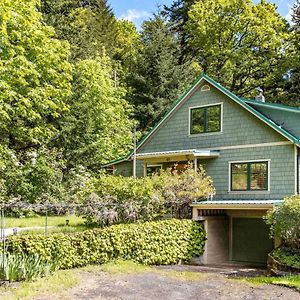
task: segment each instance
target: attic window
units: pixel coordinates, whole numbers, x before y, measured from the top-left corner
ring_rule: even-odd
[[[208,85],[204,85],[201,87],[201,91],[203,92],[210,91],[210,86]]]
[[[211,105],[207,106],[197,107],[190,108],[190,135],[208,133],[221,132],[221,104],[217,104],[215,105]]]

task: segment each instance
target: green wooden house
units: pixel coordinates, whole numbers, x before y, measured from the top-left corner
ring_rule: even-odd
[[[217,193],[206,200],[193,203],[193,218],[204,222],[208,238],[202,262],[207,264],[233,261],[255,263],[265,263],[267,254],[274,247],[274,241],[270,240],[268,229],[262,218],[268,209],[280,204],[285,196],[299,193],[299,158],[300,136],[300,109],[293,107],[240,98],[226,89],[206,75],[202,75],[196,82],[171,108],[154,128],[137,144],[136,153],[132,152],[126,157],[112,162],[106,166],[112,168],[114,173],[131,177],[135,171],[137,176],[143,176],[176,163],[180,166],[192,161],[195,168],[201,164],[213,181]]]

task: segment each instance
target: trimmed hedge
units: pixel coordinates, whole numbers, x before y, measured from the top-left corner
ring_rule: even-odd
[[[150,265],[155,264],[174,264],[181,260],[186,261],[203,253],[205,241],[205,233],[202,225],[192,220],[181,220],[172,219],[154,222],[148,222],[137,224],[127,224],[115,225],[101,229],[88,230],[83,232],[70,234],[55,233],[47,236],[39,235],[15,236],[10,237],[7,241],[7,248],[10,253],[22,253],[30,255],[39,255],[41,259],[47,262],[57,260],[59,264],[59,268],[65,269],[93,264],[102,264],[115,259],[120,259],[131,260],[141,263]]]

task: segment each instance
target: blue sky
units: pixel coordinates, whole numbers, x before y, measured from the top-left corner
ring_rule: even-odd
[[[124,18],[134,22],[139,29],[142,21],[149,18],[156,10],[159,5],[163,6],[164,5],[170,5],[174,0],[109,0],[110,5],[118,18]],[[278,10],[281,15],[290,20],[290,16],[291,8],[296,1],[297,0],[270,0],[278,6]],[[259,0],[254,0],[255,3],[259,2]]]

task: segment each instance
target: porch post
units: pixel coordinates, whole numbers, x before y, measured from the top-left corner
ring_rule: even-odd
[[[197,157],[195,157],[194,160],[194,169],[196,172],[198,168],[197,163]]]
[[[136,178],[136,128],[134,128],[134,145],[133,160],[133,178]]]

